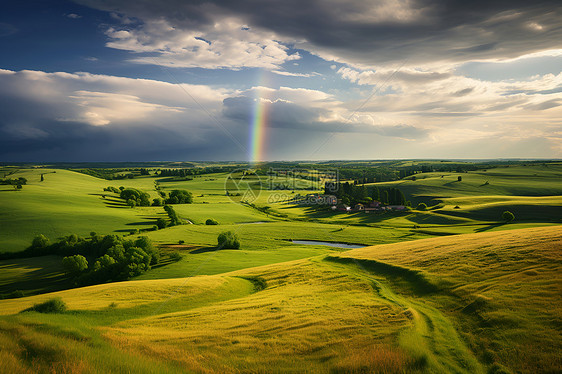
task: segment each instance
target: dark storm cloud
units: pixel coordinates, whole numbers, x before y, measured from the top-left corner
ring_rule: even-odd
[[[413,0],[409,2],[395,0],[368,2],[361,0],[333,1],[317,0],[287,0],[275,2],[256,0],[228,1],[195,1],[165,0],[156,2],[149,0],[75,0],[80,3],[99,9],[118,12],[143,20],[164,19],[179,29],[194,30],[211,25],[218,19],[227,16],[235,16],[252,27],[257,27],[273,31],[298,47],[307,49],[326,58],[333,56],[342,61],[370,65],[407,59],[413,64],[443,60],[457,62],[477,59],[510,58],[537,51],[561,47],[562,33],[562,4],[559,0],[537,1],[467,1],[463,0],[447,1]]]
[[[0,71],[0,161],[110,161],[153,160],[211,159],[244,158],[245,151],[232,142],[222,130],[209,124],[208,117],[192,111],[187,119],[182,111],[169,111],[160,106],[140,117],[112,119],[107,125],[97,126],[88,121],[88,113],[112,113],[111,101],[119,97],[109,92],[107,102],[100,92],[95,92],[94,99],[103,99],[84,106],[84,98],[77,89],[95,86],[100,89],[103,85],[110,91],[132,91],[147,98],[159,90],[161,83],[153,81],[138,81],[115,77],[35,72],[18,72]],[[117,115],[124,115],[127,110],[131,112],[142,111],[145,105],[151,105],[146,101],[133,101],[134,107],[128,109],[118,105]],[[159,118],[165,118],[165,123],[159,124]]]

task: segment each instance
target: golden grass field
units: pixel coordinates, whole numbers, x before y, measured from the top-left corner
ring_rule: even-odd
[[[14,300],[0,300],[0,372],[68,372],[75,373],[108,372],[280,373],[295,372],[326,373],[444,373],[514,373],[561,372],[562,365],[562,226],[547,227],[461,235],[374,246],[214,275],[172,279],[131,281],[92,286]],[[31,312],[15,314],[34,303],[54,296],[61,297],[70,309],[63,314],[47,315]]]

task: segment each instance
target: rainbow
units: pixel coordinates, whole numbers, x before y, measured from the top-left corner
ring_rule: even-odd
[[[263,90],[258,87],[255,91],[254,105],[251,122],[249,138],[249,145],[250,143],[248,159],[252,163],[263,161],[265,157],[264,151],[266,140],[267,118],[268,105],[269,101],[264,97],[267,90]],[[262,76],[262,82],[263,80],[263,74]]]

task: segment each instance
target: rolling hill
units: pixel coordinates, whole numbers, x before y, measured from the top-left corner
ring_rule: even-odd
[[[137,372],[345,372],[510,373],[557,372],[561,370],[562,270],[562,227],[546,227],[442,237],[368,247],[214,275],[175,279],[131,281],[87,287],[15,300],[0,301],[0,308],[6,316],[0,318],[1,368],[42,371],[63,367],[70,372],[118,372],[130,370]],[[13,314],[34,303],[54,296],[61,297],[71,310],[61,314],[46,315],[33,312]],[[100,359],[111,350],[106,361]]]

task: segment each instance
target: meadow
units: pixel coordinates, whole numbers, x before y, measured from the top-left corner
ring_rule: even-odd
[[[151,175],[110,181],[66,169],[11,167],[9,178],[25,177],[29,182],[21,189],[0,185],[0,252],[17,252],[28,246],[35,235],[44,234],[53,240],[64,235],[115,234],[133,239],[145,235],[162,251],[164,262],[128,281],[77,287],[63,269],[59,255],[0,260],[0,353],[0,372],[59,373],[131,372],[150,373],[282,373],[293,372],[324,373],[550,373],[562,371],[562,308],[562,165],[556,163],[520,165],[464,172],[422,173],[376,186],[398,186],[414,204],[425,202],[429,209],[379,214],[343,213],[289,204],[270,198],[315,192],[309,179],[295,180],[288,190],[272,191],[257,184],[257,176],[247,178],[257,197],[250,205],[224,193],[229,173],[204,174],[184,179]],[[189,190],[194,203],[172,205],[184,224],[153,231],[156,219],[168,217],[161,206],[129,207],[116,194],[103,190],[106,186],[136,188],[158,198],[158,191]],[[57,297],[66,304],[67,310],[51,314],[23,310]],[[223,231],[232,231],[240,238],[240,249],[218,249],[216,236]],[[322,245],[293,244],[292,239],[362,244],[364,248],[348,250]],[[513,223],[502,222],[501,213],[507,209],[516,215]],[[204,224],[210,217],[220,224]]]

